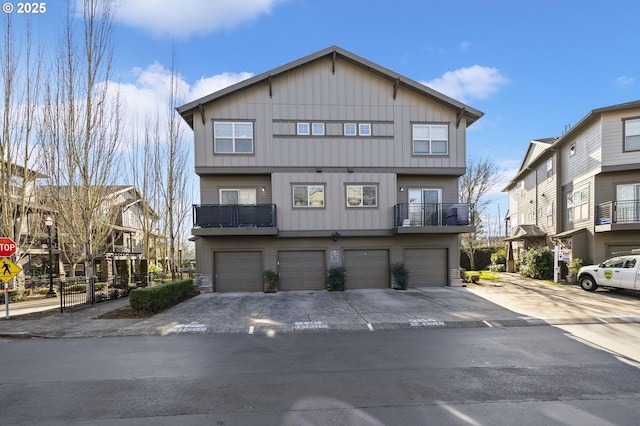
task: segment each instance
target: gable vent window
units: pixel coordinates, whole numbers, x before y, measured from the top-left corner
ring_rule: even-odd
[[[310,128],[309,123],[297,123],[297,135],[309,135],[310,133]]]
[[[355,123],[345,123],[344,126],[344,135],[347,136],[356,136],[357,134],[357,127]]]

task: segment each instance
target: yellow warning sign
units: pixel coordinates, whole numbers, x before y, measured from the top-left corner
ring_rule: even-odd
[[[10,259],[6,258],[0,258],[0,280],[4,282],[8,282],[18,274],[22,269],[11,261]]]

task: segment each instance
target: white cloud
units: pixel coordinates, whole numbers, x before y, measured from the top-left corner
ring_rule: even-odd
[[[263,14],[270,12],[275,5],[284,0],[238,0],[234,1],[224,0],[123,0],[119,5],[116,11],[115,20],[125,25],[146,30],[157,36],[164,36],[180,38],[187,38],[193,34],[204,35],[218,31],[232,29],[243,22],[249,21]]]
[[[440,77],[427,82],[422,83],[429,87],[462,102],[467,102],[471,100],[484,99],[499,90],[501,86],[509,83],[509,79],[501,74],[497,68],[492,68],[476,65],[469,67],[447,72]]]
[[[171,70],[156,62],[144,68],[137,68],[133,70],[135,81],[128,83],[111,83],[113,89],[117,89],[123,101],[124,115],[127,120],[127,127],[131,132],[139,131],[142,126],[150,123],[146,120],[154,120],[157,115],[159,125],[165,125],[168,121],[168,113],[174,113],[169,101],[171,82]],[[176,75],[177,99],[178,106],[212,93],[251,77],[251,73],[244,72],[238,73],[225,72],[221,74],[208,77],[202,77],[193,84],[189,84],[180,75]]]
[[[620,76],[613,81],[614,85],[622,87],[626,87],[630,86],[634,84],[635,80],[633,77],[625,76]]]
[[[462,41],[459,45],[459,49],[462,51],[467,51],[470,47],[470,43],[467,41]]]

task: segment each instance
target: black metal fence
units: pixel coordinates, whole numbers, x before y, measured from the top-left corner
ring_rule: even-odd
[[[106,280],[100,280],[96,278],[79,277],[67,278],[51,278],[45,276],[27,279],[22,290],[32,296],[46,295],[49,291],[52,286],[60,303],[61,314],[66,309],[82,305],[93,304],[128,296],[130,291],[136,288],[160,284],[160,283],[172,280],[171,274],[150,274],[146,275],[114,276]],[[178,279],[185,278],[187,274],[177,273]]]

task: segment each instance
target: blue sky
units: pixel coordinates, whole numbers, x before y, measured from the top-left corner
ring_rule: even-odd
[[[506,195],[499,191],[515,173],[531,139],[561,135],[567,125],[575,124],[592,109],[640,99],[640,55],[638,51],[637,19],[640,14],[640,3],[635,0],[226,0],[122,0],[116,16],[114,78],[129,98],[129,108],[145,108],[145,104],[163,98],[174,45],[185,102],[330,46],[336,45],[412,79],[424,83],[484,112],[485,116],[468,129],[468,151],[470,156],[491,158],[504,172],[503,185],[491,194],[491,214],[504,216],[507,208]],[[46,1],[47,11],[39,16],[32,16],[38,37],[46,42],[62,29],[65,0]],[[14,13],[14,22],[19,24],[25,17]]]

